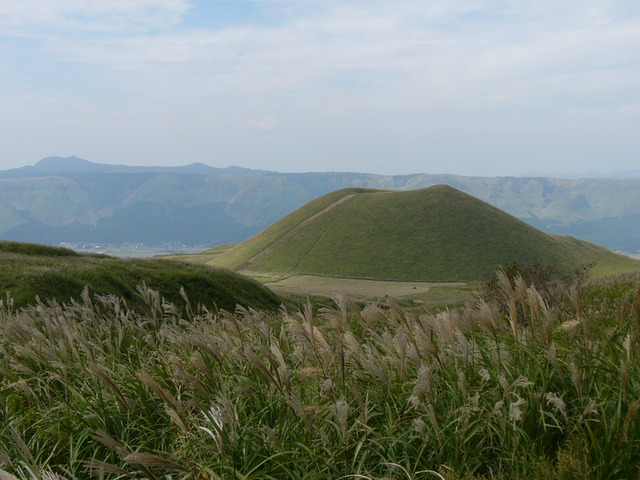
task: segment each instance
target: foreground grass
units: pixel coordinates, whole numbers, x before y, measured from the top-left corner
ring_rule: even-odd
[[[638,478],[640,447],[640,308],[639,275],[592,283],[549,305],[535,288],[502,275],[497,301],[477,301],[460,310],[417,315],[394,304],[359,306],[344,297],[336,297],[333,305],[269,314],[240,308],[235,314],[174,306],[146,287],[137,289],[142,307],[131,310],[119,297],[84,295],[78,302],[39,304],[17,311],[5,302],[0,306],[0,466],[0,478],[175,478],[214,479],[463,478],[508,479]]]

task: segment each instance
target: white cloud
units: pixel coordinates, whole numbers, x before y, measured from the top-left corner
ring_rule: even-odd
[[[278,121],[277,117],[273,116],[269,116],[263,119],[251,119],[246,123],[249,127],[256,130],[268,132],[276,130],[278,127]]]
[[[0,0],[0,39],[20,39],[15,50],[0,46],[3,78],[0,99],[14,96],[37,117],[37,104],[29,105],[28,98],[51,97],[84,105],[87,117],[94,106],[115,112],[125,104],[141,109],[139,119],[150,105],[162,105],[161,110],[185,136],[185,144],[204,144],[211,139],[190,139],[189,118],[237,129],[234,143],[225,138],[219,144],[240,145],[246,130],[280,131],[256,151],[275,158],[288,155],[288,146],[299,152],[297,159],[310,150],[304,143],[316,143],[326,150],[332,139],[355,158],[402,150],[408,156],[419,157],[428,137],[431,148],[443,157],[468,158],[479,150],[463,146],[457,138],[483,134],[483,150],[509,131],[526,143],[570,118],[577,133],[582,126],[591,133],[600,115],[609,115],[609,125],[638,122],[637,99],[640,95],[640,4],[633,0],[583,0],[516,2],[490,0],[322,0],[256,0],[256,5],[267,10],[270,21],[207,26],[205,21],[191,26],[187,13],[196,5],[196,0]],[[286,136],[278,127],[279,118],[287,118]],[[233,4],[233,0],[220,2],[220,9]],[[269,112],[268,117],[255,117],[256,112]],[[276,144],[274,137],[290,143]],[[149,116],[157,115],[157,110],[149,109]],[[518,149],[516,142],[506,155]],[[506,147],[494,144],[495,152]],[[340,150],[328,152],[337,158]]]
[[[16,28],[43,28],[53,31],[71,28],[80,31],[115,31],[136,25],[141,26],[166,25],[169,20],[178,18],[185,13],[189,6],[187,0],[18,0],[9,0],[0,3],[0,26]]]
[[[282,23],[274,26],[247,25],[213,29],[192,28],[183,23],[148,33],[138,31],[134,26],[168,14],[177,18],[186,12],[188,4],[181,0],[121,0],[109,1],[68,0],[57,2],[46,0],[24,0],[14,3],[12,18],[25,16],[37,24],[40,18],[75,21],[80,26],[90,19],[86,32],[70,30],[64,36],[52,26],[49,35],[40,31],[32,34],[41,39],[44,50],[64,60],[96,64],[106,68],[136,68],[156,65],[191,65],[195,71],[224,75],[255,75],[265,83],[314,78],[317,82],[331,81],[331,76],[361,72],[371,75],[389,73],[439,83],[438,77],[448,76],[447,82],[457,84],[487,81],[503,81],[560,68],[602,67],[615,61],[634,61],[639,41],[637,16],[625,23],[611,20],[609,11],[594,13],[588,2],[568,2],[573,8],[569,11],[557,6],[557,2],[532,2],[532,7],[490,8],[496,2],[424,1],[402,0],[395,2],[378,1],[274,2],[284,9],[289,8],[293,13],[283,14]],[[96,24],[108,24],[110,17],[115,24],[126,18],[131,28],[110,36],[95,35]],[[29,23],[25,21],[24,25],[29,36]]]

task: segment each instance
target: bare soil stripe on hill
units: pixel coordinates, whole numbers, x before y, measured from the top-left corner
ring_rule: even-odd
[[[270,252],[283,243],[300,229],[307,225],[320,216],[327,213],[341,204],[357,195],[355,194],[347,194],[313,215],[307,218],[262,250],[250,258],[236,270],[244,270],[256,261],[260,257]]]

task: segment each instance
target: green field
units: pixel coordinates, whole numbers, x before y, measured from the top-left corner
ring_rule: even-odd
[[[337,294],[343,294],[359,298],[404,297],[425,294],[437,287],[444,288],[449,287],[458,289],[467,285],[463,283],[451,283],[405,282],[390,282],[367,280],[335,278],[305,275],[299,275],[276,281],[268,281],[264,284],[273,290],[286,292],[330,296]]]

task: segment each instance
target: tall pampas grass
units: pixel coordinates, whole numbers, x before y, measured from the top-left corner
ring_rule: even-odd
[[[571,472],[596,478],[633,478],[639,474],[635,460],[640,454],[640,429],[639,326],[635,307],[638,278],[584,284],[560,306],[520,279],[500,278],[500,299],[480,298],[461,308],[429,312],[406,309],[393,302],[362,305],[340,295],[321,307],[308,303],[299,309],[284,308],[277,314],[245,309],[213,313],[201,307],[175,308],[145,286],[138,289],[145,306],[133,309],[118,297],[85,295],[67,304],[41,302],[18,311],[6,300],[0,306],[0,478],[247,478],[299,479],[306,478],[443,478],[450,479],[566,478]]]

